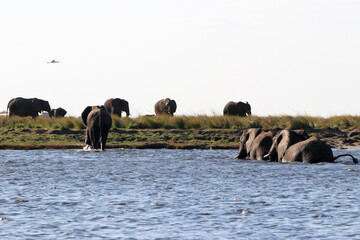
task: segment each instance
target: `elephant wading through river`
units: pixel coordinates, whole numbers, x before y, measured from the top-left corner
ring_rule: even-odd
[[[243,117],[247,115],[250,116],[251,114],[251,107],[249,103],[247,101],[246,103],[240,102],[242,101],[235,103],[237,102],[229,101],[225,106],[223,110],[223,115],[238,116],[243,116]]]
[[[312,163],[327,162],[334,162],[337,158],[345,156],[350,156],[355,164],[359,161],[350,154],[342,154],[334,157],[332,152],[331,147],[324,142],[316,138],[312,137],[304,141],[299,142],[291,146],[287,149],[283,158],[282,157],[282,162],[285,163],[297,161],[302,162]]]
[[[125,112],[127,117],[130,115],[129,106],[128,102],[126,100],[118,98],[111,98],[107,100],[106,101],[104,104],[105,110],[111,114],[118,115],[120,118],[123,111],[124,112]]]
[[[84,123],[87,127],[86,132],[86,137],[85,141],[88,146],[91,146],[91,149],[98,149],[105,150],[105,147],[108,135],[110,129],[112,124],[112,120],[110,114],[106,112],[103,106],[87,106],[82,113],[82,119]]]
[[[334,157],[330,146],[314,137],[308,139],[308,136],[304,130],[281,130],[273,139],[273,144],[270,149],[268,154],[264,156],[278,161],[279,162],[292,162],[297,161],[310,163],[327,162],[333,162],[338,158],[344,156],[348,156],[352,157],[354,163],[358,163],[358,160],[349,154],[344,154]]]
[[[176,110],[177,106],[176,101],[168,98],[165,99],[159,100],[155,105],[155,111],[156,115],[160,115],[165,114],[173,116],[173,115]]]
[[[60,108],[53,109],[49,112],[49,116],[52,117],[56,118],[60,117],[64,117],[66,115],[67,111],[64,109],[60,107]]]
[[[273,136],[272,132],[267,132],[259,128],[250,128],[252,129],[248,129],[244,130],[240,138],[240,146],[238,151],[238,155],[235,157],[238,159],[245,159],[249,156],[251,160],[267,160],[267,159],[263,157],[268,153],[272,144],[272,140]]]
[[[50,112],[50,107],[49,102],[41,99],[33,98],[28,99],[20,97],[16,98],[14,98],[9,101],[7,108],[8,108],[9,116],[24,116],[22,117],[30,116],[34,118],[38,116],[41,111],[45,111]]]
[[[268,153],[263,157],[267,158],[271,161],[276,161],[281,162],[281,160],[284,156],[287,149],[292,145],[305,140],[309,138],[308,134],[303,130],[283,130],[279,132],[273,137],[273,142],[271,147]]]

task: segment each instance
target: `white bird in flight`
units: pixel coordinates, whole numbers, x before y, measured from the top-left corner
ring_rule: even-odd
[[[56,61],[55,59],[49,62],[46,63],[59,63],[61,61]]]

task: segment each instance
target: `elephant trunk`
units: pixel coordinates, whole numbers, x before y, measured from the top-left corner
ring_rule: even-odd
[[[234,158],[241,159],[246,159],[246,158],[248,155],[244,142],[243,144],[241,141],[240,146],[238,151],[238,155]]]
[[[266,159],[270,161],[278,161],[277,156],[276,148],[272,146],[270,149],[268,154],[264,155],[264,159]]]

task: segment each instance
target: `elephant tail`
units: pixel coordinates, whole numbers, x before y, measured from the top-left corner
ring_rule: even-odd
[[[339,155],[333,158],[333,161],[341,157],[346,156],[350,156],[355,164],[359,163],[358,162],[358,158],[357,160],[353,155],[349,154],[343,154]]]

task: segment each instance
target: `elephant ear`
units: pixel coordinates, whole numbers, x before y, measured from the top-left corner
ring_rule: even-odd
[[[262,131],[262,129],[260,128],[252,128],[251,130],[250,128],[247,134],[246,143],[247,152],[250,153],[251,147],[255,139]]]
[[[90,106],[86,107],[82,113],[82,119],[85,125],[87,125],[87,118],[92,109],[92,108],[93,107]]]
[[[176,100],[170,100],[169,103],[171,105],[171,109],[173,113],[176,112],[177,106],[176,102],[174,101]]]
[[[279,160],[283,158],[287,149],[290,147],[290,136],[288,131],[282,131],[282,132],[278,138],[276,139],[278,147],[278,158]]]
[[[32,105],[33,109],[37,112],[41,112],[42,108],[42,105],[39,99],[35,98],[33,98],[32,101]]]

